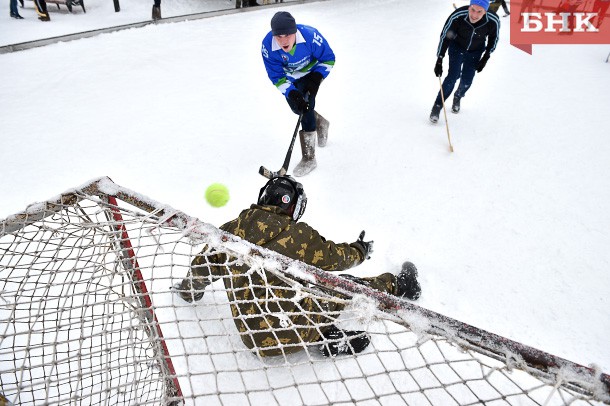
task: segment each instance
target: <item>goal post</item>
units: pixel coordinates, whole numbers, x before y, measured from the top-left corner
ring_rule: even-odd
[[[121,250],[122,263],[126,271],[129,273],[133,288],[144,312],[142,314],[149,326],[153,327],[157,337],[161,356],[160,361],[158,366],[161,370],[161,375],[167,378],[167,388],[166,393],[169,397],[167,404],[172,405],[178,405],[182,394],[180,388],[167,346],[165,342],[161,328],[154,311],[154,307],[143,277],[138,262],[115,197],[113,196],[102,196],[109,206],[114,222],[112,226],[118,235],[118,244]]]
[[[109,178],[98,178],[45,202],[31,205],[21,213],[0,220],[0,398],[15,405],[96,405],[303,404],[387,404],[444,405],[505,404],[513,405],[610,404],[610,377],[597,368],[580,365],[472,326],[249,243],[175,209],[112,182]],[[208,264],[218,261],[218,253],[224,254],[226,267],[248,267],[247,275],[273,275],[282,279],[297,300],[340,302],[346,309],[339,314],[326,314],[325,319],[343,328],[367,332],[372,342],[363,353],[325,358],[318,348],[324,343],[303,343],[296,353],[280,340],[274,344],[280,356],[262,356],[259,348],[247,348],[242,338],[253,332],[239,330],[233,320],[255,316],[235,313],[223,279],[210,280],[201,300],[188,304],[171,287],[188,275],[193,259],[199,256]],[[261,286],[266,293],[255,301],[261,310],[273,308],[279,299]],[[320,328],[320,321],[304,310],[312,321],[312,328]],[[281,329],[296,329],[287,319]]]

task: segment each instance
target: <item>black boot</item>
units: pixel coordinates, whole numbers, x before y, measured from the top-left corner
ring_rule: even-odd
[[[440,112],[442,107],[442,105],[438,104],[434,104],[430,114],[430,121],[433,123],[437,123],[439,119]]]
[[[410,262],[403,263],[401,272],[396,276],[397,282],[396,292],[395,296],[401,297],[405,297],[411,300],[417,300],[421,294],[421,286],[417,280],[418,274],[417,270],[414,264]]]
[[[323,333],[320,340],[325,342],[320,347],[321,353],[326,357],[334,357],[341,354],[354,354],[362,352],[370,343],[370,337],[363,331],[351,331],[341,330],[333,325]]]
[[[17,19],[22,19],[24,18],[17,13],[10,13],[10,17]]]
[[[152,9],[152,19],[154,20],[158,20],[162,18],[161,15],[161,13],[160,6],[158,6],[154,5]]]
[[[452,112],[456,114],[459,113],[460,109],[460,105],[461,97],[458,97],[457,95],[453,97]]]
[[[195,277],[188,277],[177,283],[171,287],[172,291],[178,293],[181,298],[185,301],[190,303],[201,300],[203,298],[206,288],[210,283],[206,278],[194,276]]]

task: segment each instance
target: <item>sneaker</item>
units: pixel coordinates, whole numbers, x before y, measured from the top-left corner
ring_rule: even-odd
[[[460,105],[461,97],[455,96],[454,95],[452,107],[452,112],[456,114],[459,113],[460,109]]]
[[[418,274],[417,270],[414,264],[410,262],[403,263],[401,272],[396,276],[397,282],[396,292],[395,296],[402,297],[412,300],[417,300],[421,294],[421,286],[417,280]]]
[[[320,341],[324,341],[324,344],[320,345],[320,350],[323,356],[328,357],[335,357],[341,354],[354,354],[362,352],[370,343],[370,338],[366,332],[362,331],[353,331],[341,330],[333,325],[326,331],[323,334]]]
[[[440,111],[441,111],[442,105],[438,104],[435,104],[432,109],[430,115],[430,121],[433,123],[437,123],[439,119]]]
[[[10,17],[17,19],[22,19],[24,18],[17,13],[10,13]]]

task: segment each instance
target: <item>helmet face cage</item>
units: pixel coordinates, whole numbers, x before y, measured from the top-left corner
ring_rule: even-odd
[[[279,207],[287,214],[291,216],[295,221],[299,220],[304,213],[306,206],[307,199],[302,184],[287,176],[273,178],[266,183],[260,191],[258,201],[258,205],[271,205]]]

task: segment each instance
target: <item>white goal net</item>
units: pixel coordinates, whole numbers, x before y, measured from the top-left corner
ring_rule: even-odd
[[[160,203],[101,178],[0,221],[0,405],[301,405],[353,404],[372,405],[519,405],[610,404],[610,377],[598,369],[585,367],[476,328],[256,246]],[[361,354],[324,357],[319,349],[323,342],[298,344],[300,351],[278,339],[274,346],[279,355],[265,357],[260,348],[248,348],[242,339],[253,331],[240,331],[234,323],[236,316],[223,280],[212,281],[199,301],[186,302],[171,288],[188,275],[193,259],[199,255],[208,260],[215,254],[225,253],[229,265],[248,266],[247,275],[273,275],[282,279],[298,300],[339,302],[346,307],[340,314],[308,315],[314,328],[329,322],[345,329],[366,331],[372,342]],[[271,293],[255,298],[261,309],[271,309],[278,298]],[[286,321],[282,329],[296,328]]]

